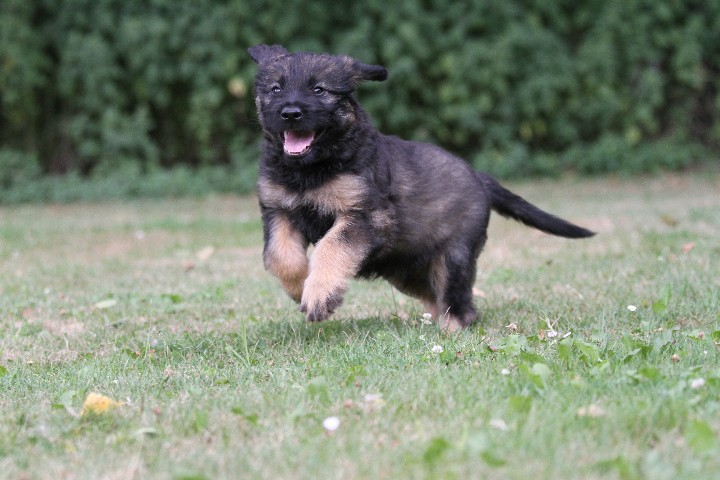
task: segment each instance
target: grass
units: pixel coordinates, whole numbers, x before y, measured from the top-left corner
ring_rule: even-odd
[[[479,262],[476,299],[484,320],[471,330],[450,337],[423,323],[421,305],[380,283],[355,283],[333,321],[308,325],[261,265],[261,227],[254,199],[229,197],[0,208],[0,478],[216,479],[251,478],[429,478],[655,479],[716,478],[720,473],[720,276],[720,173],[708,172],[628,180],[565,181],[513,184],[514,190],[545,208],[600,232],[588,241],[563,241],[493,216],[488,246]],[[124,404],[99,415],[79,414],[89,392],[104,394]],[[339,417],[339,429],[328,433],[321,424],[329,416]]]

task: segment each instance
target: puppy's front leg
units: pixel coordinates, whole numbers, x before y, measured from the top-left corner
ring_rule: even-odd
[[[361,223],[349,216],[339,216],[333,226],[317,244],[311,256],[309,276],[305,282],[300,311],[307,313],[307,321],[322,321],[329,317],[342,303],[348,280],[357,274],[370,249],[367,232]]]
[[[263,256],[265,268],[279,279],[284,289],[293,300],[300,302],[303,291],[303,285],[308,275],[308,262],[306,252],[308,243],[300,231],[295,228],[284,213],[265,210],[263,216],[265,235],[265,242]]]

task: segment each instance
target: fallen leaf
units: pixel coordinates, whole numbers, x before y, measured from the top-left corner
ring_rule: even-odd
[[[594,418],[605,417],[606,413],[604,409],[597,405],[593,404],[586,407],[580,407],[577,411],[577,415],[581,417],[589,417]]]
[[[212,246],[207,246],[195,253],[198,260],[202,261],[206,261],[207,260],[214,254],[215,248]]]
[[[668,226],[673,227],[677,227],[679,223],[679,220],[667,214],[661,214],[660,217],[661,221]]]
[[[98,310],[108,309],[116,305],[118,300],[114,299],[107,299],[98,302],[94,305]]]
[[[117,402],[106,396],[91,391],[87,396],[83,404],[81,415],[92,414],[99,415],[104,413],[113,408],[124,405],[122,402]]]
[[[690,253],[696,246],[696,242],[691,242],[683,245],[682,248],[683,253],[686,254]]]

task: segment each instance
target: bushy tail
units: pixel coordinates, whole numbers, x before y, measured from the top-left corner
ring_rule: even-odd
[[[546,212],[536,207],[519,196],[504,188],[492,177],[483,173],[478,173],[480,179],[491,194],[491,208],[503,216],[512,218],[527,225],[538,229],[549,234],[570,238],[583,238],[593,236],[595,233]]]

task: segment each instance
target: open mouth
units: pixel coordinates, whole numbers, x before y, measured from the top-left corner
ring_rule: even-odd
[[[284,152],[289,156],[297,157],[305,155],[311,150],[313,143],[316,139],[315,132],[304,130],[288,130],[283,132],[284,138]]]

